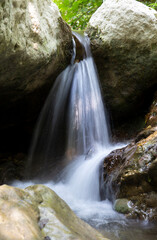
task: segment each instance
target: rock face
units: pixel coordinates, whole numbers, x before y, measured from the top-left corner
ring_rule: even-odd
[[[134,206],[131,212],[128,216],[143,219],[147,218],[153,221],[157,221],[157,202],[152,199],[156,199],[157,195],[157,160],[156,156],[157,148],[157,131],[145,139],[137,143],[133,143],[123,149],[112,152],[105,160],[105,183],[107,190],[108,196],[110,196],[111,200],[125,198],[131,200]],[[109,171],[111,163],[114,168]],[[153,204],[149,205],[151,201]],[[116,162],[118,158],[118,163]]]
[[[105,158],[104,165],[104,174],[106,191],[106,195],[113,201],[116,199],[119,199],[115,205],[118,211],[126,209],[126,203],[127,201],[131,203],[131,207],[130,211],[126,216],[133,218],[148,219],[157,222],[157,122],[156,113],[157,97],[156,94],[149,113],[146,116],[146,121],[147,127],[141,132],[137,136],[129,145],[124,148],[116,150],[112,152]],[[126,202],[122,201],[124,197]]]
[[[59,72],[64,69],[70,61],[71,56],[72,42],[71,31],[67,24],[62,19],[57,6],[50,0],[41,0],[43,1],[31,0],[26,1],[20,0],[4,0],[0,2],[0,106],[1,120],[0,118],[1,135],[10,127],[10,133],[16,124],[15,133],[17,133],[17,126],[27,125],[27,132],[29,128],[28,123],[36,118],[48,92]],[[2,141],[4,142],[5,135]]]
[[[155,91],[155,87],[157,83],[157,12],[141,3],[134,0],[105,0],[98,10],[93,15],[90,20],[86,30],[87,33],[90,38],[92,50],[98,69],[105,101],[110,111],[115,124],[118,124],[139,114],[142,109],[146,104],[145,98],[148,102],[151,97],[151,93]]]
[[[56,240],[60,239],[75,240],[101,240],[106,239],[100,234],[86,223],[79,219],[72,211],[65,202],[61,199],[50,189],[42,185],[31,186],[23,190],[5,185],[0,187],[0,239],[3,240],[46,240]]]

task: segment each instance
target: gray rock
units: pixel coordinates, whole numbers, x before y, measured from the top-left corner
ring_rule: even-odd
[[[21,140],[20,132],[26,133],[31,132],[38,115],[50,89],[54,82],[56,77],[69,63],[71,58],[72,42],[72,36],[70,27],[64,22],[56,5],[50,0],[43,0],[39,1],[35,0],[28,1],[18,0],[7,0],[3,1],[0,1],[0,113],[1,117],[0,122],[0,132],[2,141],[2,145],[20,144]],[[30,136],[23,136],[22,139],[26,139]],[[15,135],[19,140],[18,144],[15,139]]]
[[[0,50],[0,86],[4,88],[12,88],[17,90],[29,92],[45,84],[46,79],[54,73],[57,69],[66,65],[67,59],[67,51],[71,44],[71,33],[70,29],[62,19],[57,6],[50,0],[43,0],[39,2],[36,0],[31,1],[13,0],[0,1],[0,43],[1,41]]]
[[[90,20],[86,30],[91,40],[92,51],[97,65],[105,101],[112,114],[114,122],[115,123],[124,119],[136,116],[145,105],[143,98],[148,99],[149,91],[155,91],[155,86],[153,90],[152,89],[157,82],[157,12],[143,4],[134,0],[106,0],[93,15]]]

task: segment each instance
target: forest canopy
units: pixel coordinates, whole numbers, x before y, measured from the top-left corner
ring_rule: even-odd
[[[57,0],[53,0],[54,3],[59,7],[61,14],[63,18],[72,28],[73,29],[78,30],[84,30],[89,20],[92,15],[102,3],[104,1],[102,0],[62,0],[64,1]],[[157,0],[144,1],[140,0],[139,1],[155,9],[157,9]]]

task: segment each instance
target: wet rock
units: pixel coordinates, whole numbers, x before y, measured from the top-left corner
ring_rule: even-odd
[[[135,138],[135,141],[136,143],[141,140],[148,137],[148,136],[152,134],[156,131],[157,131],[157,92],[155,92],[153,101],[148,112],[145,117],[145,127],[142,131],[141,130]]]
[[[114,208],[117,212],[125,214],[130,213],[132,210],[131,203],[132,202],[127,199],[117,199],[114,204]]]
[[[156,131],[157,131],[157,127],[156,126],[154,127],[149,126],[143,130],[136,136],[135,141],[136,143],[141,140],[148,137],[150,135]]]
[[[139,114],[143,114],[144,109],[146,109],[152,100],[153,93],[156,89],[157,79],[157,12],[154,10],[135,0],[106,0],[93,15],[90,20],[86,30],[90,38],[91,42],[92,52],[97,65],[105,101],[111,114],[114,127],[119,127],[119,125],[127,122],[130,123],[130,127],[129,132],[134,127],[133,120],[136,124]]]
[[[138,196],[134,196],[130,198],[133,203],[133,211],[128,214],[127,217],[130,218],[139,218],[141,220],[149,220],[153,222],[156,222],[157,220],[157,210],[156,197],[156,193],[154,192],[150,192],[146,193],[140,194]]]
[[[79,61],[83,60],[85,54],[85,50],[84,47],[79,41],[76,37],[77,36],[73,35],[74,41],[75,39],[76,49],[76,54],[75,61],[77,62],[81,62]],[[83,35],[83,33],[79,33],[82,35]]]
[[[13,240],[13,235],[15,240],[43,240],[41,239],[47,240],[54,239],[52,240],[63,239],[94,240],[98,239],[101,240],[106,239],[99,233],[91,227],[76,216],[64,201],[57,196],[52,190],[42,185],[37,185],[28,187],[24,190],[17,188],[11,187],[6,185],[0,186],[0,239],[7,240]]]
[[[132,212],[128,214],[128,217],[144,219],[148,219],[156,222],[156,212],[157,208],[156,204],[157,184],[157,131],[150,131],[150,135],[143,139],[137,142],[134,141],[124,148],[119,150],[115,150],[106,157],[104,163],[104,173],[105,183],[108,190],[105,197],[108,197],[107,194],[112,196],[111,200],[122,198],[126,198],[132,201],[134,205]]]
[[[157,127],[157,92],[156,92],[154,97],[153,102],[151,105],[149,112],[146,116],[145,123],[146,121],[146,126],[149,128]]]
[[[141,131],[135,138],[135,141],[132,141],[127,147],[113,151],[105,158],[104,163],[104,175],[106,187],[107,187],[106,196],[109,195],[111,200],[113,201],[117,198],[126,198],[132,201],[133,205],[133,210],[129,213],[127,215],[128,218],[138,218],[143,220],[145,219],[153,221],[157,221],[157,168],[157,123],[155,114],[156,110],[157,95],[155,95],[153,102],[150,108],[149,112],[146,116],[146,128]]]
[[[150,193],[150,194],[146,196],[145,200],[148,207],[153,207],[151,208],[156,207],[157,207],[157,193],[153,192]]]

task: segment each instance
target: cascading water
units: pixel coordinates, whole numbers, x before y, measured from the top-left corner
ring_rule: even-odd
[[[124,144],[114,146],[110,143],[107,123],[99,86],[97,72],[91,55],[88,38],[75,34],[77,38],[82,45],[83,57],[78,61],[75,46],[71,64],[66,68],[58,77],[53,88],[50,93],[40,116],[35,133],[26,170],[26,178],[38,178],[37,183],[43,176],[43,180],[48,176],[49,181],[45,184],[54,190],[60,197],[64,199],[80,218],[84,219],[94,226],[103,229],[103,233],[111,239],[116,240],[122,240],[135,238],[134,234],[137,234],[137,240],[139,240],[138,236],[139,226],[135,229],[135,225],[129,230],[126,229],[127,222],[125,218],[113,210],[112,205],[108,200],[101,201],[100,192],[100,170],[102,167],[104,158],[111,150],[124,146]],[[32,182],[16,182],[12,185],[24,188],[32,183]],[[56,181],[52,181],[57,174],[59,171],[59,176]]]
[[[32,171],[36,174],[41,176],[44,172],[48,173],[48,169],[53,169],[54,165],[59,158],[60,163],[64,159],[69,160],[74,159],[79,156],[87,156],[91,151],[96,152],[97,147],[109,148],[110,147],[108,130],[106,118],[100,90],[96,68],[91,55],[89,41],[87,37],[85,38],[75,33],[84,50],[83,56],[83,60],[79,62],[74,62],[76,56],[74,47],[74,53],[71,65],[59,75],[42,111],[35,134],[31,150],[27,169],[27,173]]]
[[[52,179],[56,170],[61,166],[65,168],[60,172],[57,183],[50,181],[47,185],[56,191],[71,207],[81,218],[90,221],[99,222],[104,221],[104,216],[109,219],[114,217],[114,221],[119,221],[119,215],[112,210],[112,205],[107,201],[101,201],[100,192],[100,169],[104,158],[109,152],[115,148],[109,141],[109,133],[102,100],[96,68],[91,55],[89,39],[74,33],[75,36],[82,45],[83,53],[83,59],[79,62],[76,56],[75,45],[71,65],[66,68],[59,76],[56,80],[55,84],[49,95],[44,107],[41,113],[34,137],[26,172],[29,172],[31,177],[38,177],[45,176],[49,174],[49,178]]]

